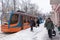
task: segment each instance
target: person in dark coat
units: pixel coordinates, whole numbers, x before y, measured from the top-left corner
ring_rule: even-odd
[[[30,23],[31,31],[33,31],[34,21],[31,17]]]
[[[39,28],[39,18],[37,21],[37,25]]]
[[[50,38],[52,39],[52,30],[54,29],[54,25],[50,18],[48,18],[45,23],[45,27],[47,28],[49,37]]]
[[[36,20],[33,20],[33,24],[34,28],[36,24],[35,21]]]

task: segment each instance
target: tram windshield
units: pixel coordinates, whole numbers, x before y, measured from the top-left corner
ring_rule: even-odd
[[[19,15],[17,14],[13,14],[12,16],[9,14],[4,14],[6,15],[2,16],[2,25],[7,25],[9,20],[10,20],[10,24],[14,24],[18,22],[18,19]],[[10,19],[10,17],[11,17],[11,18]]]
[[[19,15],[17,14],[13,14],[11,19],[10,20],[10,24],[15,24],[19,21],[18,20]]]

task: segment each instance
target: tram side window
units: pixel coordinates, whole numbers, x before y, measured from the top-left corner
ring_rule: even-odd
[[[27,16],[26,19],[27,22],[29,22],[29,16]]]
[[[26,22],[26,16],[24,14],[23,21],[25,24]]]
[[[24,23],[29,22],[29,16],[25,15],[23,19],[24,21]]]
[[[25,16],[25,22],[28,22],[28,16]]]
[[[10,24],[14,24],[18,22],[18,19],[19,15],[17,14],[13,14],[11,19],[10,20]]]

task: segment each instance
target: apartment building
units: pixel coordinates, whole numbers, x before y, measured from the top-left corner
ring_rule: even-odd
[[[60,26],[60,0],[50,0],[50,3],[52,6],[51,18],[53,21],[55,25]]]

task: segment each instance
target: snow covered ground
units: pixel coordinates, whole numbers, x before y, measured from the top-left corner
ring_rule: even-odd
[[[23,30],[19,32],[12,34],[7,34],[1,33],[0,36],[0,40],[48,40],[47,37],[48,37],[46,28],[43,27],[43,24],[41,24],[40,27],[35,28],[34,26],[34,31],[32,33],[30,30],[30,28],[29,28],[25,30]]]
[[[34,30],[35,31],[31,32],[29,27],[28,29],[17,32],[18,33],[8,34],[0,33],[0,40],[50,40],[48,36],[46,28],[44,27],[44,23],[43,23],[41,24],[40,25],[40,26],[36,28],[34,26]],[[52,40],[56,40],[54,39],[59,40],[60,37],[58,35]]]

